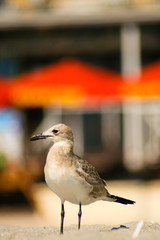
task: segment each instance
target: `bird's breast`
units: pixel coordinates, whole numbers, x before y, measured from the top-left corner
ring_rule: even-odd
[[[68,201],[72,203],[79,204],[80,201],[83,205],[87,201],[89,201],[85,198],[87,198],[90,190],[90,185],[89,187],[87,183],[86,185],[81,181],[79,180],[77,175],[76,174],[74,167],[71,167],[67,168],[63,166],[59,166],[55,164],[49,164],[51,165],[46,164],[45,169],[45,179],[47,184],[51,190],[61,198]]]

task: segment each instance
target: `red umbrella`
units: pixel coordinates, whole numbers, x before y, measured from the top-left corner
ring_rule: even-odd
[[[95,103],[98,104],[105,99],[118,96],[119,86],[122,80],[119,75],[110,71],[106,70],[83,63],[77,60],[62,60],[57,63],[46,66],[29,72],[21,75],[14,78],[11,84],[11,103],[16,106],[25,107],[41,107],[49,105],[74,106],[89,104]]]

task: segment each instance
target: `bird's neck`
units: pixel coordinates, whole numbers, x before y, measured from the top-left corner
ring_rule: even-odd
[[[55,142],[51,148],[52,152],[56,153],[54,154],[66,155],[72,153],[73,153],[73,142],[69,140],[63,140],[65,141],[61,141]]]
[[[47,165],[50,166],[53,164],[59,165],[63,165],[62,166],[67,164],[67,165],[71,163],[71,157],[73,153],[73,142],[69,141],[57,141],[59,142],[55,142],[52,147],[51,147],[47,157]]]

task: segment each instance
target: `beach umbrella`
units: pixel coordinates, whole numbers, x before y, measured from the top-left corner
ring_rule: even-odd
[[[11,85],[10,98],[11,104],[18,107],[37,107],[54,106],[71,107],[95,105],[100,104],[106,99],[111,98],[119,97],[119,86],[122,80],[122,78],[117,74],[111,71],[103,69],[104,68],[95,67],[89,64],[73,59],[65,59],[56,63],[50,64],[46,66],[24,73],[12,79]]]

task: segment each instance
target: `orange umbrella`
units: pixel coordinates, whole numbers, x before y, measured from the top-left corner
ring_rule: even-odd
[[[142,70],[139,78],[138,81],[134,81],[124,82],[123,83],[121,87],[121,92],[123,97],[135,99],[133,98],[137,98],[148,99],[160,97],[160,61],[158,61],[156,62],[144,67]],[[134,78],[134,73],[131,77],[132,81]],[[137,75],[135,78],[136,79]]]
[[[76,60],[70,59],[72,60],[62,60],[57,63],[46,66],[29,72],[21,75],[13,79],[11,86],[11,90],[10,99],[12,104],[19,107],[42,107],[50,105],[56,105],[65,106],[69,107],[82,105],[97,104],[101,103],[104,99],[118,96],[119,86],[122,80],[120,76],[117,74],[107,70],[89,65]]]

